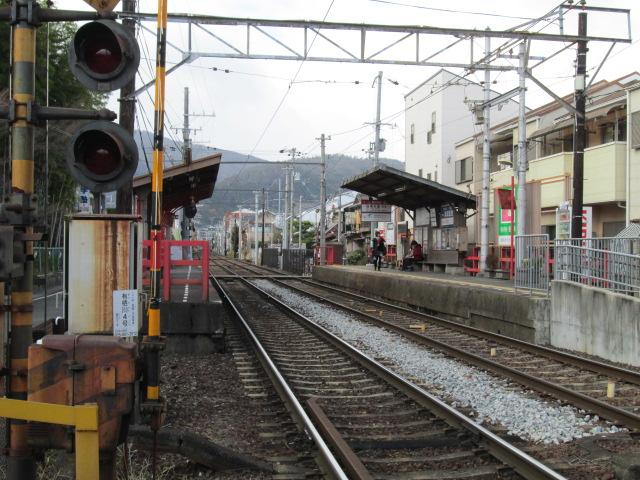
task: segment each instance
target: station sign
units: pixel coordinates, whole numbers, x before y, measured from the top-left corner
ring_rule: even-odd
[[[138,292],[135,288],[130,290],[113,290],[113,335],[123,337],[133,337],[138,335]]]
[[[362,222],[391,222],[391,205],[381,200],[363,200],[361,201],[362,215]]]

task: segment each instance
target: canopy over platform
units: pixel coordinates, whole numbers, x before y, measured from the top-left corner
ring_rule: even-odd
[[[220,165],[222,154],[216,153],[188,163],[170,167],[164,171],[163,190],[162,202],[164,211],[171,211],[194,202],[196,203],[212,196]],[[151,192],[151,174],[134,178],[133,183],[134,194],[144,200]]]
[[[346,181],[341,187],[348,189],[383,200],[389,204],[413,211],[423,207],[436,208],[448,203],[465,209],[476,209],[476,199],[475,195],[461,191],[385,165],[381,165]]]

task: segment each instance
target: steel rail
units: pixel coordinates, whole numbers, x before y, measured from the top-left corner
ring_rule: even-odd
[[[430,314],[420,312],[410,308],[400,306],[314,281],[306,279],[299,279],[299,281],[320,288],[338,293],[400,312],[417,316],[443,327],[459,331],[471,335],[494,341],[535,354],[541,355],[568,364],[627,382],[640,385],[640,373],[635,371],[585,358],[575,355],[510,337],[500,334],[465,325]]]
[[[267,292],[242,277],[238,278],[266,298],[270,302],[289,314],[301,324],[345,353],[364,367],[372,372],[453,426],[462,428],[483,439],[486,444],[488,452],[496,458],[512,468],[518,473],[528,480],[545,479],[565,480],[565,477],[556,472],[466,416],[420,387],[412,383],[362,352],[350,344],[316,323]]]
[[[210,276],[218,292],[233,310],[249,338],[260,361],[282,399],[287,404],[299,423],[313,441],[319,450],[322,458],[335,477],[341,480],[349,480],[349,478],[342,469],[337,460],[320,434],[275,364],[272,360],[231,298],[224,289],[221,284],[214,276]]]
[[[634,429],[640,430],[640,416],[631,412],[556,384],[519,371],[515,369],[420,334],[368,314],[359,310],[325,298],[273,278],[273,282],[313,298],[320,302],[334,306],[363,318],[379,326],[397,333],[411,340],[441,351],[453,357],[509,378],[525,386],[561,399],[588,411],[595,413],[604,418]]]

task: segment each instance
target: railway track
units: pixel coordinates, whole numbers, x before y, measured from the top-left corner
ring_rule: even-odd
[[[417,479],[550,478],[558,479],[563,477],[415,385],[407,381],[243,278],[226,275],[214,279],[217,287],[236,313],[281,396],[295,413],[298,421],[316,443],[323,472],[341,478]]]
[[[305,279],[275,279],[271,279],[280,285],[387,329],[434,350],[508,378],[522,385],[566,402],[620,425],[636,431],[640,430],[640,372],[627,369],[470,327],[346,290]],[[237,267],[253,275],[272,271],[258,267],[237,265],[233,262],[226,262],[226,272],[234,272]],[[612,386],[614,398],[609,398]]]

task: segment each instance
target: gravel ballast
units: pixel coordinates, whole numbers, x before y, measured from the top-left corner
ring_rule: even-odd
[[[584,416],[575,408],[545,401],[529,392],[513,391],[513,384],[480,370],[431,352],[399,335],[357,319],[337,309],[317,302],[310,298],[274,284],[267,280],[254,280],[255,284],[349,343],[356,345],[371,357],[385,359],[393,363],[397,371],[403,375],[416,379],[425,384],[431,392],[441,397],[453,406],[472,410],[477,423],[499,424],[508,429],[508,433],[529,441],[551,444],[561,443],[596,434],[620,431],[616,426],[603,426],[597,417]]]

